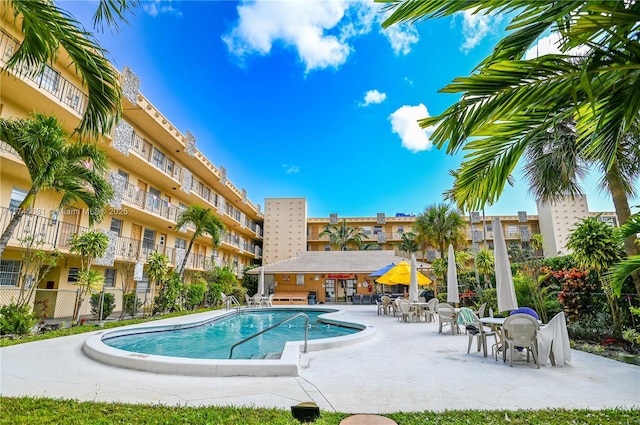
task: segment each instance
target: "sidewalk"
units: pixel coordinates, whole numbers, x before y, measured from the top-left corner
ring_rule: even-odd
[[[155,374],[107,366],[90,359],[82,353],[81,347],[88,334],[72,336],[0,348],[0,391],[3,397],[23,395],[84,400],[197,406],[202,405],[275,407],[288,410],[292,405],[307,401],[316,402],[322,410],[350,413],[386,413],[423,410],[577,408],[588,409],[640,406],[640,367],[573,350],[573,362],[563,367],[516,364],[512,367],[491,357],[485,358],[473,348],[467,355],[468,335],[438,334],[437,323],[402,323],[393,317],[377,315],[375,306],[339,306],[345,313],[340,319],[374,326],[378,334],[373,338],[353,346],[303,354],[300,377],[194,377]],[[191,317],[169,318],[166,322],[193,321]]]

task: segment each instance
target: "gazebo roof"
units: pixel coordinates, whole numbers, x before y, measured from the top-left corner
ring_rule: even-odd
[[[376,250],[372,251],[311,251],[303,252],[297,257],[269,264],[247,271],[248,274],[258,274],[263,267],[266,274],[275,274],[298,273],[302,274],[317,273],[360,273],[369,274],[392,263],[396,264],[403,260],[408,261],[410,259],[395,255],[394,251],[386,250]],[[418,269],[425,269],[431,267],[425,263],[417,262]]]

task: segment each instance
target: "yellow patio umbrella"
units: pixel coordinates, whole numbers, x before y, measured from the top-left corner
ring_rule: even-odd
[[[392,285],[397,284],[410,285],[411,281],[411,268],[410,264],[403,260],[402,261],[390,269],[383,275],[376,279],[377,282],[381,284]],[[418,286],[429,285],[432,281],[416,269],[417,280]]]

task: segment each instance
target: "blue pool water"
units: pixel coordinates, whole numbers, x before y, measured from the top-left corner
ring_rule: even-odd
[[[303,312],[309,317],[308,340],[342,336],[359,332],[363,328],[356,326],[341,326],[319,320],[318,316],[335,311],[326,309],[318,310],[266,309],[262,310],[243,311],[192,326],[183,326],[179,330],[173,327],[163,328],[152,328],[147,331],[115,336],[107,336],[101,341],[112,347],[137,353],[177,357],[205,359],[228,359],[233,344],[299,313]],[[261,359],[274,353],[281,353],[287,341],[304,341],[305,318],[301,316],[234,348],[233,359]]]

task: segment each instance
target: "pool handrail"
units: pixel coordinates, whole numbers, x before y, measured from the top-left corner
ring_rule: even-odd
[[[257,333],[245,338],[237,343],[233,344],[230,350],[229,359],[232,359],[233,351],[235,347],[248,341],[260,335],[281,325],[289,321],[301,316],[305,316],[305,330],[304,349],[303,353],[307,353],[308,330],[309,326],[309,319],[307,314],[303,313],[297,313],[297,314],[286,319]]]
[[[225,305],[225,309],[228,310],[230,309],[232,304],[234,305],[237,313],[239,313],[240,309],[241,309],[241,305],[237,299],[234,295],[227,295],[224,300]]]

